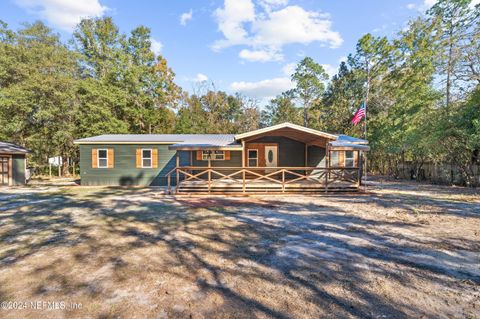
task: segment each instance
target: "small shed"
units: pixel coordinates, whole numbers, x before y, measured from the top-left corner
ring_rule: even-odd
[[[26,182],[26,154],[30,152],[23,147],[11,143],[5,142],[0,141],[0,186],[7,186],[24,185]]]

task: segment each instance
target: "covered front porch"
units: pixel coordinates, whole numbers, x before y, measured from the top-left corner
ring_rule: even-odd
[[[244,193],[301,193],[347,191],[358,191],[361,182],[364,159],[364,152],[368,150],[368,146],[334,135],[294,125],[284,125],[258,130],[235,136],[235,142],[228,145],[214,145],[210,144],[196,145],[175,145],[172,149],[177,149],[176,166],[167,176],[169,193],[181,194],[204,193]]]

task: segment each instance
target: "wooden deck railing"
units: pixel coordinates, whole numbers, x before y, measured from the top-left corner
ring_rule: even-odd
[[[184,166],[180,167],[176,167],[167,174],[168,194],[172,194],[172,186],[174,187],[173,193],[177,193],[179,186],[189,181],[199,181],[207,184],[209,194],[212,189],[212,183],[223,181],[235,182],[242,185],[242,192],[245,193],[248,185],[254,184],[263,181],[272,183],[281,186],[281,191],[285,192],[286,187],[290,184],[306,181],[321,184],[327,193],[329,185],[339,182],[348,182],[354,184],[357,188],[360,184],[360,171],[358,167],[331,167],[327,168],[317,167],[212,167],[190,166]],[[176,184],[172,185],[172,177],[175,172]]]

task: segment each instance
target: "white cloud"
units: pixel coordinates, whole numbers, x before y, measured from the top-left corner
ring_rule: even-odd
[[[274,50],[254,50],[244,49],[240,51],[239,56],[241,58],[248,61],[258,62],[279,61],[283,60],[283,55]]]
[[[208,81],[209,77],[205,75],[206,74],[198,73],[194,79],[191,81],[196,82],[203,82]]]
[[[41,18],[46,20],[53,25],[67,31],[72,31],[75,27],[83,18],[94,17],[100,17],[109,9],[105,6],[102,6],[98,0],[47,0],[15,0],[16,4],[25,9],[30,13],[38,16]]]
[[[186,12],[181,14],[180,19],[180,24],[183,26],[185,26],[189,20],[191,20],[193,16],[193,12],[191,8],[190,11]]]
[[[235,82],[231,83],[230,87],[233,91],[238,92],[250,97],[255,98],[270,98],[282,93],[283,92],[293,88],[294,86],[289,77],[280,77],[276,78],[268,79],[256,82]]]
[[[157,56],[160,55],[161,51],[163,47],[163,44],[159,41],[155,40],[154,38],[150,38],[151,45],[151,49]]]
[[[266,10],[270,11],[273,8],[284,6],[285,6],[288,4],[288,0],[259,0],[259,4]]]
[[[434,5],[437,1],[438,0],[424,0],[423,5],[427,7],[430,7]]]
[[[341,45],[343,41],[339,33],[331,30],[331,23],[327,15],[317,12],[307,11],[298,6],[289,6],[280,10],[271,12],[268,18],[264,19],[260,19],[255,22],[252,28],[255,34],[253,40],[254,44],[265,45],[279,47],[288,44],[295,43],[308,44],[314,42],[318,42],[328,45],[333,48]]]
[[[327,74],[328,74],[330,78],[337,74],[337,69],[336,67],[331,65],[332,64],[321,64],[321,65],[324,69]]]
[[[295,71],[297,64],[295,63],[288,63],[282,67],[282,73],[285,75],[290,77]]]
[[[426,11],[438,2],[438,0],[424,0],[423,3],[419,4],[411,3],[407,4],[407,8],[411,10]],[[472,0],[469,7],[473,9],[477,4],[480,4],[480,0]]]
[[[343,62],[347,62],[348,61],[348,57],[346,56],[340,56],[342,57],[338,58],[337,62],[340,64]]]
[[[254,21],[255,17],[254,4],[249,0],[225,0],[223,9],[217,8],[214,14],[217,19],[219,30],[222,32],[226,39],[217,41],[213,47],[216,50],[232,45],[241,44],[246,43],[247,32],[244,28],[244,23]]]
[[[415,9],[417,5],[413,3],[410,3],[406,5],[407,9],[414,10]]]
[[[340,34],[332,30],[332,23],[328,14],[315,11],[308,11],[297,5],[287,6],[288,0],[261,0],[260,4],[263,9],[256,12],[252,0],[224,0],[224,8],[218,8],[215,13],[219,31],[223,34],[224,38],[215,42],[213,46],[214,51],[237,45],[244,45],[250,48],[249,50],[243,49],[240,56],[250,61],[278,61],[282,51],[283,46],[291,44],[302,44],[306,45],[315,42],[335,48],[341,45],[343,40]],[[252,52],[256,52],[254,58]],[[263,52],[260,59],[260,52]]]

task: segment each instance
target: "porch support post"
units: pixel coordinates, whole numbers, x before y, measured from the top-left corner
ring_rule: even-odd
[[[358,171],[357,184],[357,188],[359,188],[361,184],[362,170],[362,164],[363,166],[362,160],[363,152],[361,151],[357,151],[357,167]]]
[[[179,180],[180,180],[179,171],[178,169],[180,165],[180,161],[179,152],[177,149],[176,154],[176,188],[178,188]]]
[[[330,151],[327,142],[326,147],[325,165],[325,192],[329,191],[328,190],[328,180],[330,172],[330,165],[329,161],[330,155]]]
[[[308,167],[308,145],[309,144],[305,143],[305,167]]]
[[[307,167],[308,167],[308,145],[307,143],[303,144],[305,145],[304,155],[305,157],[304,166]],[[304,171],[305,176],[307,176],[307,170]]]
[[[245,142],[246,141],[242,140],[242,168],[245,168]]]
[[[242,140],[242,192],[245,193],[246,189],[245,184],[245,180],[246,176],[245,169],[246,165],[245,164],[245,142],[246,141]]]
[[[209,155],[208,160],[208,193],[212,192],[211,191],[211,159]]]

